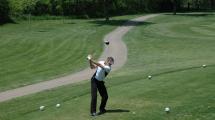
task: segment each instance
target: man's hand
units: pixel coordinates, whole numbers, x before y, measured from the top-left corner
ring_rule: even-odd
[[[97,67],[93,64],[92,59],[92,55],[89,54],[87,57],[88,62],[89,60],[90,67],[91,69],[95,69]]]
[[[104,68],[104,66],[103,65],[99,63],[94,61],[95,60],[90,59],[92,60],[89,60],[91,64],[95,65],[93,66],[98,66],[102,68],[103,70]]]
[[[97,62],[96,62],[92,59],[92,55],[88,55],[87,58],[89,60],[90,68],[93,69],[97,67],[98,66],[104,69],[104,66],[101,64]]]
[[[92,59],[92,55],[89,54],[87,57],[88,60],[91,60]]]

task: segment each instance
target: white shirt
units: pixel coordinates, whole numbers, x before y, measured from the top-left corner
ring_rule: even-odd
[[[104,68],[102,68],[98,66],[96,72],[95,78],[99,81],[103,81],[105,77],[105,72],[109,73],[111,71],[111,67],[107,65],[103,64],[106,62],[104,61],[99,61],[100,64],[104,66]]]

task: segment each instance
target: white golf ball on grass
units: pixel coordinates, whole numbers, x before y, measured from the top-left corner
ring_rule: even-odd
[[[56,104],[56,106],[58,109],[61,105],[60,104]]]
[[[45,106],[40,106],[39,109],[41,111],[45,110]]]
[[[169,107],[165,107],[165,112],[168,113],[170,112],[170,108]]]
[[[152,77],[153,76],[148,76],[148,79],[151,79]]]
[[[203,64],[205,65],[202,65],[203,68],[207,67],[207,65]]]

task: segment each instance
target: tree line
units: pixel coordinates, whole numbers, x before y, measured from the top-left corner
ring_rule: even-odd
[[[43,15],[69,16],[76,16],[85,18],[100,17],[106,17],[107,20],[111,15],[133,14],[147,12],[168,12],[172,11],[175,13],[178,11],[204,10],[215,10],[215,0],[0,0],[0,22],[4,22],[8,20],[8,15],[14,16],[18,16],[24,14],[30,14],[38,16]]]

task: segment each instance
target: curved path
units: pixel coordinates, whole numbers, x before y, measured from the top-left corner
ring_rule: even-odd
[[[115,58],[115,65],[113,66],[113,70],[116,70],[122,67],[125,63],[127,59],[127,48],[125,44],[122,40],[122,37],[131,29],[139,23],[142,22],[147,19],[157,16],[157,14],[152,14],[154,15],[148,15],[144,16],[134,19],[130,20],[110,33],[108,34],[104,37],[104,41],[107,40],[110,42],[109,46],[106,46],[106,47],[100,58],[100,60],[106,58],[107,56],[111,56]],[[52,80],[26,86],[10,90],[3,92],[0,93],[0,102],[6,101],[14,98],[19,97],[30,94],[35,93],[46,90],[65,85],[75,83],[82,80],[86,80],[89,79],[94,72],[94,71],[88,68],[84,70],[64,77],[58,78]]]

